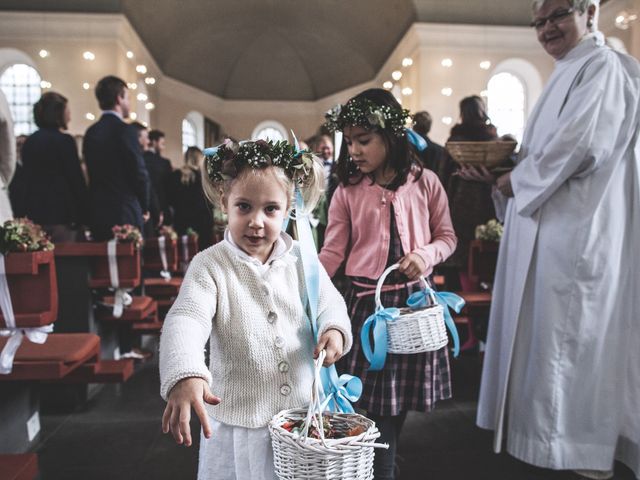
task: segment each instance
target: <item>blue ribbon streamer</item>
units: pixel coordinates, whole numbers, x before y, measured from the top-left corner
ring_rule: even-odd
[[[318,329],[317,325],[319,292],[319,262],[308,216],[303,215],[304,207],[304,201],[300,190],[296,187],[295,196],[296,223],[299,239],[304,274],[314,340],[317,345],[318,338]],[[332,411],[347,413],[354,413],[351,403],[359,400],[362,390],[362,383],[359,378],[345,374],[338,376],[335,365],[328,367],[323,367],[320,373],[324,392],[323,409],[328,407]],[[298,140],[294,135],[296,150],[299,150]],[[284,231],[288,222],[283,225]]]
[[[425,139],[420,135],[411,129],[406,128],[406,133],[409,141],[416,147],[418,151],[422,151],[426,149],[428,145]]]
[[[203,151],[203,155],[206,156],[211,156],[215,154],[219,149],[219,147],[208,147],[210,148],[205,148]]]
[[[361,341],[364,355],[370,364],[368,371],[378,371],[383,368],[386,358],[388,346],[388,342],[387,321],[393,321],[399,317],[400,309],[393,307],[378,309],[376,312],[367,318],[363,325],[361,332]],[[370,334],[372,328],[373,330],[373,347],[372,349]]]
[[[450,332],[454,345],[453,354],[455,358],[459,355],[460,343],[458,332],[452,317],[449,311],[450,308],[459,314],[466,302],[459,296],[450,292],[439,292],[432,290],[423,289],[410,295],[407,301],[407,306],[413,310],[426,307],[430,305],[429,300],[431,292],[435,297],[437,303],[443,307],[443,310],[445,323]]]

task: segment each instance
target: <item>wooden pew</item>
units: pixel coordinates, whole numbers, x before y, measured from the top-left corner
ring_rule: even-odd
[[[33,453],[24,453],[22,454],[0,454],[0,479],[5,480],[35,480],[38,476],[38,462],[37,455]]]

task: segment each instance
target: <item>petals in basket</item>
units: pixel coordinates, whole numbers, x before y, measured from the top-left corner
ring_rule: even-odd
[[[361,335],[361,341],[364,355],[370,364],[368,371],[378,371],[382,369],[384,365],[387,353],[388,338],[387,327],[387,321],[393,321],[398,318],[400,314],[400,309],[393,307],[378,309],[375,313],[368,317],[362,328]],[[370,340],[370,331],[373,327],[373,349]]]
[[[454,346],[453,354],[456,358],[459,354],[460,344],[459,336],[455,324],[448,309],[453,309],[456,313],[460,313],[465,304],[464,299],[454,293],[448,292],[438,292],[433,290],[429,291],[424,289],[410,295],[406,302],[408,307],[414,310],[427,307],[432,304],[429,302],[431,295],[435,296],[437,303],[443,307],[443,311],[445,323],[450,331]]]

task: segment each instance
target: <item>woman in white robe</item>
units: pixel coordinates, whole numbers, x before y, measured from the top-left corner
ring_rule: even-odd
[[[539,42],[556,60],[555,69],[530,117],[515,170],[497,180],[497,187],[508,200],[495,280],[477,419],[478,426],[495,431],[495,451],[500,451],[505,435],[507,452],[523,461],[543,468],[597,471],[581,473],[589,478],[610,478],[614,459],[619,459],[640,476],[640,147],[638,143],[640,86],[640,70],[636,61],[605,46],[603,36],[595,30],[597,0],[540,0],[533,8]]]

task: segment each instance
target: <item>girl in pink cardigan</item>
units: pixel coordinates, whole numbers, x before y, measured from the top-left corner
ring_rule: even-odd
[[[446,194],[436,175],[421,166],[411,141],[413,133],[404,128],[410,113],[401,107],[390,92],[380,89],[369,89],[327,113],[327,127],[343,131],[343,142],[337,168],[340,184],[332,197],[324,244],[319,258],[329,275],[333,276],[343,264],[350,283],[345,296],[351,319],[354,344],[350,353],[343,358],[340,369],[362,378],[364,389],[358,405],[376,422],[389,449],[376,452],[374,467],[376,479],[393,479],[396,444],[408,410],[429,412],[437,401],[451,397],[449,360],[446,347],[438,351],[409,355],[387,355],[384,368],[377,372],[369,372],[359,339],[363,323],[375,310],[373,293],[378,279],[386,267],[399,262],[400,268],[387,277],[381,298],[384,307],[404,306],[409,295],[419,289],[419,277],[431,274],[434,266],[444,261],[455,250],[456,240],[449,213]]]

